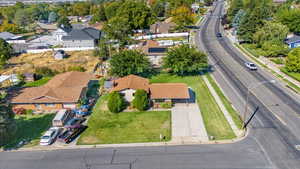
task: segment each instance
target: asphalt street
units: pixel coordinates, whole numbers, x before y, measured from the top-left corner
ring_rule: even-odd
[[[249,106],[251,110],[258,105],[260,109],[249,127],[249,136],[240,142],[229,144],[194,145],[176,146],[144,147],[118,148],[82,149],[47,151],[19,152],[0,152],[0,169],[108,169],[300,169],[300,152],[293,147],[299,143],[299,127],[300,123],[299,118],[299,97],[292,93],[280,83],[276,83],[259,87],[252,91],[249,100]],[[220,16],[223,6],[223,1],[218,1],[211,16],[208,16],[197,36],[196,41],[199,47],[209,53],[211,62],[216,63],[213,74],[219,84],[237,109],[243,113],[246,93],[246,88],[249,84],[258,82],[267,79],[273,79],[272,75],[267,73],[261,69],[257,72],[251,72],[244,68],[242,61],[248,60],[233,47],[226,38],[216,39],[216,32],[222,31],[220,27]]]

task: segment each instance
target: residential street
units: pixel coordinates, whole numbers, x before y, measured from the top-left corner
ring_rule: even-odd
[[[99,148],[45,151],[19,152],[0,152],[0,169],[114,169],[300,169],[300,151],[294,147],[300,144],[300,96],[288,89],[279,81],[257,86],[257,84],[275,79],[272,75],[259,67],[257,71],[250,71],[244,66],[244,62],[248,60],[245,56],[240,53],[234,47],[226,37],[216,38],[217,32],[223,32],[220,23],[220,18],[224,5],[224,1],[217,1],[213,9],[212,15],[208,14],[201,26],[201,30],[197,32],[195,40],[197,47],[207,52],[214,71],[212,73],[214,77],[236,109],[242,113],[245,111],[245,102],[247,95],[247,87],[251,85],[256,86],[249,93],[249,110],[247,115],[248,119],[258,105],[259,110],[248,127],[249,132],[246,138],[238,142],[227,144],[206,144],[174,146],[141,147],[115,148]],[[196,131],[182,131],[183,135],[187,133],[192,136],[194,133],[201,134]],[[175,107],[180,114],[182,107]],[[192,119],[198,121],[203,119]]]

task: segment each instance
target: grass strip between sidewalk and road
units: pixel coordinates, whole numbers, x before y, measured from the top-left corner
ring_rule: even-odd
[[[88,122],[88,128],[80,137],[77,144],[81,145],[96,144],[108,144],[129,143],[152,142],[160,142],[160,134],[166,137],[166,141],[171,139],[171,111],[154,111],[132,112],[121,112],[117,114],[112,113],[109,111],[107,109],[106,103],[109,95],[104,95],[99,98],[94,108],[91,116]]]
[[[248,49],[243,47],[238,44],[235,43],[234,45],[238,48],[244,53],[256,62],[256,63],[270,71],[272,74],[286,83],[286,87],[290,88],[292,90],[297,93],[300,93],[300,87],[298,86],[286,79],[281,75],[277,73],[273,70],[268,67],[264,64],[259,61],[258,59],[251,55],[251,54],[248,50]],[[295,77],[293,77],[288,74],[287,75],[289,76],[293,78]],[[286,74],[286,73],[281,70],[282,72]]]
[[[219,86],[217,85],[215,81],[211,76],[212,75],[207,75],[208,80],[216,92],[219,96],[221,98],[222,102],[227,110],[230,114],[234,122],[239,129],[243,128],[242,127],[243,123],[238,112],[235,110],[230,102],[223,93]]]
[[[232,139],[236,137],[234,133],[226,119],[223,113],[218,106],[201,76],[197,75],[198,76],[182,76],[184,77],[163,73],[165,74],[160,74],[151,78],[150,81],[152,83],[185,83],[192,88],[196,95],[196,98],[201,111],[201,112],[207,132],[209,136],[213,136],[215,140]]]

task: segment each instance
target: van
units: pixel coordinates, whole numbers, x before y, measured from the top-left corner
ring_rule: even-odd
[[[63,127],[66,122],[71,118],[72,118],[73,114],[71,110],[69,109],[62,109],[58,111],[56,115],[52,121],[53,128],[54,127]]]

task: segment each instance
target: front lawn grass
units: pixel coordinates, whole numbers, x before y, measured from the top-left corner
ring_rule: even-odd
[[[171,115],[170,111],[154,111],[132,112],[121,112],[117,114],[113,114],[107,110],[106,103],[108,96],[109,95],[105,95],[100,97],[94,107],[93,112],[88,122],[88,127],[86,131],[82,134],[77,143],[78,144],[103,144],[126,143],[151,142],[156,142],[160,141],[160,134],[166,137],[166,141],[170,140],[171,136]]]
[[[47,83],[51,78],[52,77],[44,77],[40,79],[32,82],[27,82],[29,83],[24,84],[24,87],[36,87],[41,86]]]
[[[8,144],[3,147],[6,148],[16,148],[19,142],[24,141],[22,140],[30,141],[29,144],[25,145],[25,147],[30,146],[38,145],[40,140],[40,138],[46,130],[51,127],[52,121],[53,117],[54,119],[55,114],[44,114],[40,115],[24,115],[16,116],[15,120],[16,122],[17,130],[15,135]]]
[[[158,75],[153,77],[150,81],[152,83],[165,83],[169,82],[178,83],[185,83],[190,87],[191,87],[196,94],[196,98],[200,108],[208,135],[214,137],[214,139],[218,140],[227,139],[231,139],[236,137],[225,117],[223,113],[218,106],[213,97],[209,91],[205,83],[202,78],[198,75],[199,76],[184,76],[182,77],[174,75],[166,74],[160,74]]]
[[[229,101],[225,96],[219,87],[214,80],[209,74],[207,77],[210,83],[221,99],[225,107],[230,114],[234,122],[239,129],[241,129],[243,124],[243,123],[238,112],[233,108],[231,103]]]

